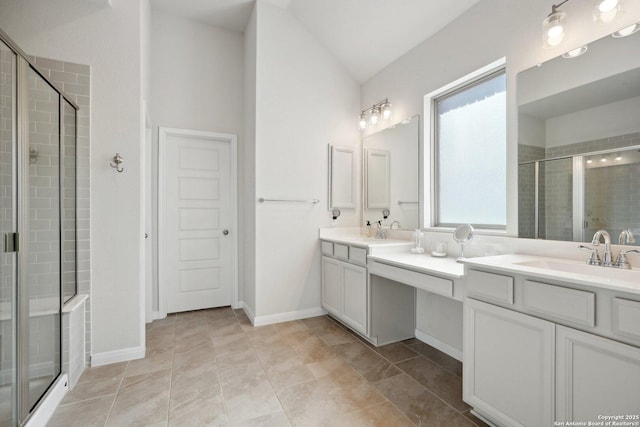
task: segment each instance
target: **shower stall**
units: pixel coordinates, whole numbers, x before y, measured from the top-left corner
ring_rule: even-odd
[[[76,293],[76,132],[77,106],[43,76],[22,51],[0,29],[0,403],[0,427],[23,425],[56,383],[62,378],[61,310],[64,302]]]

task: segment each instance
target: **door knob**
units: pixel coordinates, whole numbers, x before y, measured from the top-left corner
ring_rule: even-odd
[[[229,234],[229,230],[228,229],[224,229],[222,233],[224,234],[222,235],[226,235],[225,236]]]

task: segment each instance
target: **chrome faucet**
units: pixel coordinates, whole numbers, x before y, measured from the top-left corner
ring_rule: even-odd
[[[630,253],[634,253],[639,254],[640,250],[634,249],[630,250],[621,250],[618,256],[614,265],[614,267],[622,269],[631,269],[631,265],[630,264],[627,260],[626,258],[626,254]]]
[[[400,225],[399,221],[395,220],[391,223],[390,228],[390,229],[394,229],[394,224],[397,224],[397,228],[400,229]]]
[[[633,234],[630,229],[625,229],[627,230],[622,230],[619,236],[619,244],[622,245],[635,243],[634,235]]]
[[[635,249],[626,251],[621,249],[618,255],[614,264],[614,267],[624,269],[631,269],[630,263],[626,260],[626,254],[631,253],[640,253],[640,251]],[[622,230],[619,236],[619,245],[631,244],[635,243],[635,239],[633,234],[630,229],[625,229],[627,230]]]
[[[602,263],[596,248],[594,247],[590,247],[583,245],[579,245],[579,248],[588,250],[592,253],[587,261],[587,264],[597,266],[601,265]]]
[[[597,246],[600,244],[600,240],[602,236],[604,236],[605,246],[603,255],[602,266],[609,267],[613,266],[612,260],[611,247],[611,241],[609,233],[605,230],[598,230],[594,235],[592,241],[592,245]]]

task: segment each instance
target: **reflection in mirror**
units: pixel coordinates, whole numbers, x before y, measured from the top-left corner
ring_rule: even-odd
[[[585,54],[576,58],[556,58],[540,66],[519,73],[517,82],[519,139],[518,146],[519,237],[589,242],[597,229],[607,229],[616,243],[619,234],[628,229],[636,236],[640,236],[640,191],[635,183],[640,182],[640,164],[637,159],[640,144],[640,33],[623,38],[606,37],[590,44]]]
[[[391,213],[389,211],[390,206],[389,197],[390,178],[389,174],[390,158],[390,152],[387,150],[365,149],[365,202],[367,209],[383,209],[383,218]]]
[[[362,225],[369,221],[373,224],[379,221],[383,221],[383,225],[388,227],[406,229],[414,229],[419,227],[419,191],[418,187],[419,149],[419,116],[414,116],[389,128],[363,138],[363,160],[364,164],[363,173],[363,212]],[[383,220],[383,209],[389,209],[390,213],[387,219]]]
[[[329,145],[329,169],[328,173],[329,179],[329,193],[328,197],[329,203],[328,209],[332,210],[335,208],[355,208],[357,204],[356,179],[356,161],[356,151],[355,147],[346,147]]]

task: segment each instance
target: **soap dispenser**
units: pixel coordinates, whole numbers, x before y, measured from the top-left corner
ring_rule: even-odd
[[[366,226],[366,237],[371,237],[372,228],[371,225],[370,221],[367,221]]]

